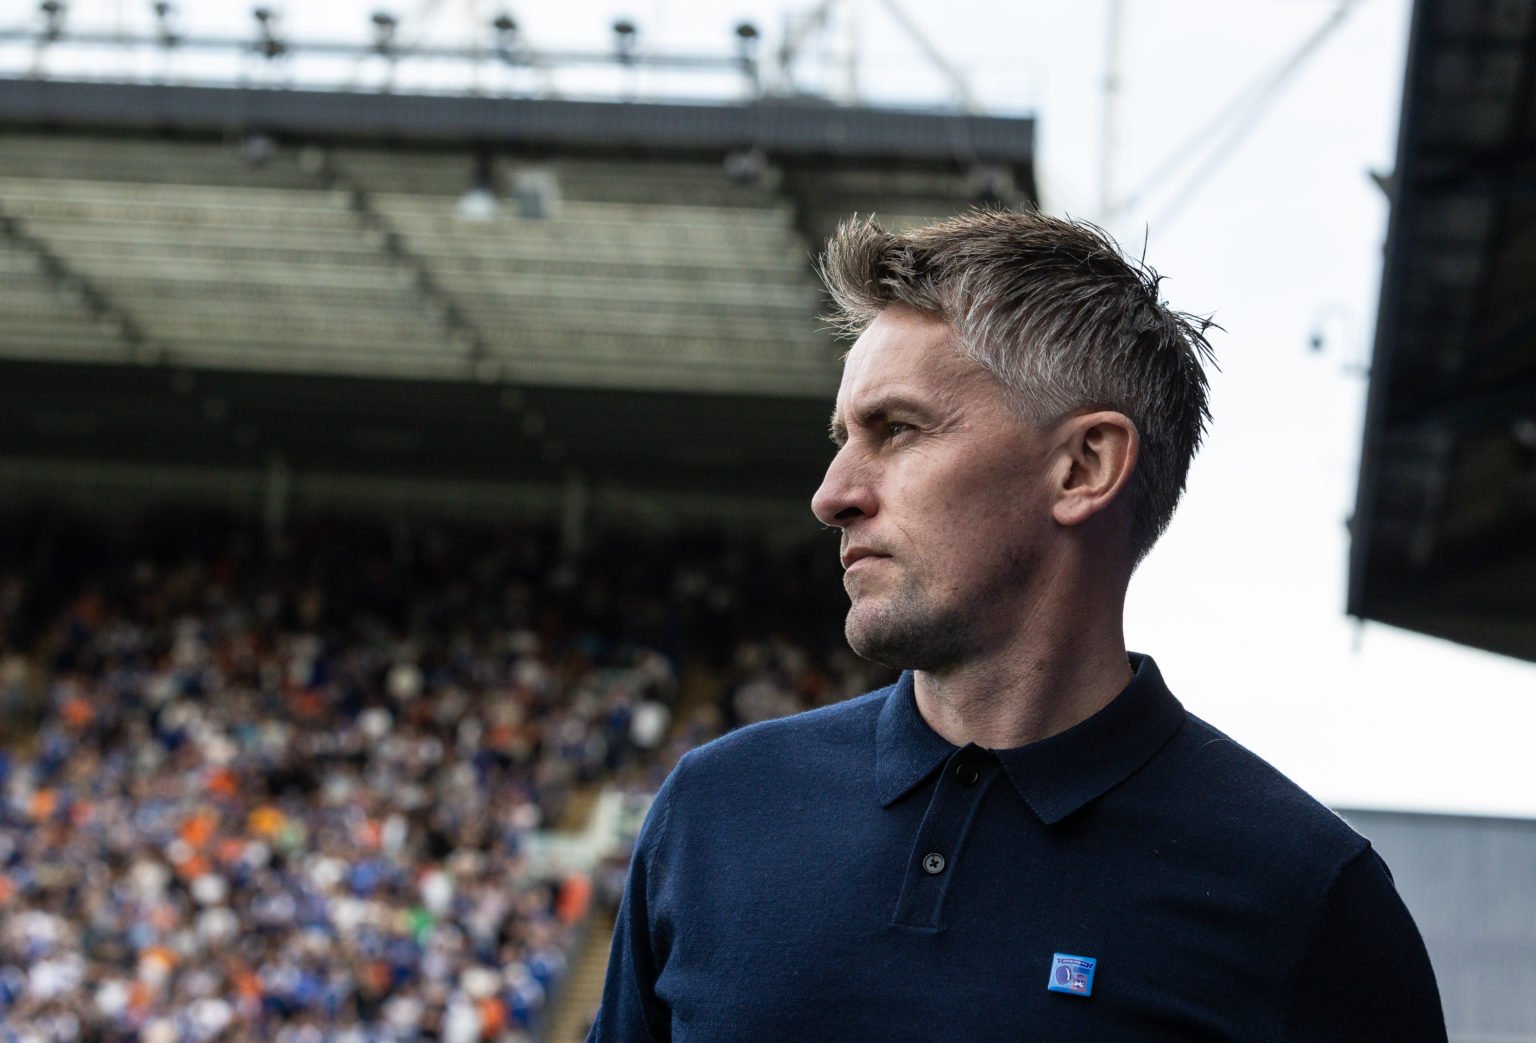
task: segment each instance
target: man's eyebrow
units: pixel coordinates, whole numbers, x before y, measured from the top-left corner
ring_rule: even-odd
[[[896,415],[923,422],[931,422],[935,415],[933,409],[919,400],[900,393],[891,393],[866,402],[854,411],[856,423],[867,426]]]
[[[932,422],[935,416],[933,410],[916,399],[899,393],[895,393],[879,397],[863,404],[852,411],[854,424],[861,427],[872,426],[889,417],[898,414],[926,423]],[[840,417],[838,411],[834,409],[829,422],[829,436],[834,443],[840,446],[847,442],[848,426]]]
[[[845,444],[847,440],[847,430],[846,426],[839,417],[835,407],[829,419],[828,432],[830,440],[839,447]]]

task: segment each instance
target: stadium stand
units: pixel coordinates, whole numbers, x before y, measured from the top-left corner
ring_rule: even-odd
[[[160,513],[125,533],[42,511],[8,526],[0,578],[0,660],[25,649],[45,705],[35,737],[0,760],[0,1039],[514,1040],[535,1037],[585,935],[597,864],[575,866],[540,854],[545,830],[563,817],[575,791],[627,780],[649,791],[682,749],[717,734],[723,720],[757,719],[841,698],[879,679],[837,647],[836,595],[821,546],[776,554],[714,537],[673,537],[648,546],[629,536],[600,541],[578,561],[560,557],[555,532],[521,527],[392,529],[370,522],[307,521],[270,551],[258,526],[203,513]],[[688,704],[685,680],[706,697]]]
[[[686,386],[706,380],[745,389],[766,381],[788,387],[824,384],[828,362],[806,319],[817,307],[804,253],[783,205],[753,186],[734,188],[717,169],[697,164],[638,164],[625,178],[626,189],[645,203],[603,199],[604,175],[595,163],[558,163],[542,169],[561,194],[546,217],[506,226],[456,217],[455,202],[469,183],[465,158],[360,151],[286,150],[253,164],[238,148],[18,135],[7,140],[0,162],[0,192],[7,216],[48,248],[33,255],[27,314],[36,318],[51,256],[135,328],[126,332],[140,351],[194,365],[430,378],[460,375],[477,364],[501,377],[583,384]],[[75,341],[67,333],[43,343],[52,358],[117,362],[123,347],[110,338]],[[26,248],[12,244],[12,263],[25,270]],[[717,345],[733,337],[740,350],[723,354]],[[690,375],[703,360],[715,363],[706,373]]]
[[[836,348],[818,331],[821,303],[810,263],[820,240],[846,212],[876,212],[897,224],[953,213],[977,203],[1033,199],[1032,120],[838,107],[799,98],[716,106],[377,95],[17,79],[0,80],[0,263],[15,289],[0,297],[0,482],[19,498],[195,496],[250,511],[395,505],[504,516],[507,512],[710,520],[738,525],[804,526],[804,503],[825,454],[824,417],[837,374]]]
[[[633,829],[669,760],[724,728],[838,698],[881,680],[838,647],[836,556],[802,549],[837,365],[809,262],[822,235],[853,209],[902,224],[1033,191],[1030,122],[771,103],[745,108],[326,95],[18,80],[0,90],[0,484],[12,506],[0,518],[0,693],[18,741],[5,757],[1,815],[0,1039],[306,1040],[571,1038],[581,1032]],[[74,505],[27,515],[13,505],[40,500]]]

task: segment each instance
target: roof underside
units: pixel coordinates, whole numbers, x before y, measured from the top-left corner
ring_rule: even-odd
[[[858,210],[897,227],[989,203],[1033,200],[1032,121],[763,101],[739,107],[371,95],[0,80],[0,459],[263,471],[277,459],[288,472],[491,483],[562,484],[575,474],[596,488],[805,501],[826,458],[825,425],[841,353],[817,318],[824,306],[810,260],[839,217]],[[477,181],[500,198],[494,213],[466,220],[461,198]]]
[[[1414,13],[1396,172],[1351,554],[1350,613],[1506,654],[1536,660],[1536,193],[1536,6],[1524,3],[1419,0]]]

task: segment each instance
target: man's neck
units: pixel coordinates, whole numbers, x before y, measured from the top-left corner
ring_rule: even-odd
[[[916,703],[927,724],[953,745],[972,743],[992,750],[1024,746],[1071,728],[1109,704],[1130,682],[1132,674],[1125,648],[1119,610],[1103,612],[1097,619],[1056,620],[1054,626],[1038,618],[1020,632],[1031,637],[992,656],[973,659],[948,670],[915,672]]]

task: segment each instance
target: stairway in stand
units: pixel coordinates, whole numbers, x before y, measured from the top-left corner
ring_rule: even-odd
[[[585,1032],[600,1002],[614,923],[613,917],[605,912],[594,911],[585,943],[572,965],[570,975],[552,1013],[549,1029],[542,1037],[543,1043],[582,1043]]]
[[[585,1034],[601,1000],[615,918],[605,910],[595,909],[583,945],[572,961],[570,975],[551,1012],[547,1030],[540,1037],[541,1043],[584,1043]],[[693,667],[683,678],[672,721],[674,731],[716,700],[722,679],[703,667]],[[588,785],[572,791],[557,828],[572,833],[586,830],[602,796],[602,788]]]
[[[594,807],[601,792],[601,787],[594,784],[587,784],[573,788],[568,795],[554,827],[558,832],[579,833],[587,828]]]

